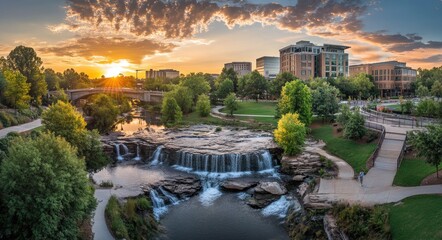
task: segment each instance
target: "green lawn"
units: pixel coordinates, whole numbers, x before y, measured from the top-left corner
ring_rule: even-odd
[[[442,195],[421,195],[408,198],[402,201],[404,203],[394,206],[392,206],[390,212],[390,223],[393,239],[396,240],[420,239],[431,240],[442,239],[442,210],[441,206],[442,202]]]
[[[333,127],[330,125],[325,125],[318,128],[312,130],[312,134],[314,138],[318,139],[322,139],[326,144],[326,150],[332,154],[337,156],[341,158],[351,165],[356,173],[360,172],[361,170],[365,170],[366,163],[371,154],[373,153],[376,148],[376,143],[361,144],[351,140],[343,138],[333,136]]]
[[[422,180],[429,175],[436,172],[436,168],[426,163],[424,160],[415,158],[404,158],[396,174],[393,184],[399,186],[419,186]]]
[[[275,102],[238,102],[238,110],[234,111],[234,114],[241,114],[260,115],[275,115],[276,111],[276,107],[277,103]],[[221,112],[223,112],[227,113],[227,110],[221,108]]]
[[[220,125],[224,125],[224,123],[225,121],[221,119],[213,117],[210,115],[206,117],[200,117],[198,112],[196,111],[189,114],[183,116],[182,123],[183,124],[187,125],[198,124],[207,124]]]
[[[268,123],[272,124],[276,129],[277,125],[279,119],[272,118],[268,117],[235,117],[235,118],[243,120],[250,120],[255,121],[261,123]]]

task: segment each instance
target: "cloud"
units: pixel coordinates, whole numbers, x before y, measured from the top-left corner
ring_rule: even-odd
[[[442,62],[442,54],[437,54],[426,58],[420,58],[412,59],[416,62],[431,63],[438,62],[438,63]]]
[[[122,59],[126,59],[132,63],[139,64],[144,57],[162,53],[171,52],[176,47],[174,44],[166,43],[161,43],[151,40],[146,39],[142,40],[132,40],[115,37],[104,38],[106,37],[85,37],[83,38],[75,39],[64,42],[55,46],[39,48],[39,51],[59,56],[82,57],[90,61],[94,61],[99,59],[99,63],[107,63]]]

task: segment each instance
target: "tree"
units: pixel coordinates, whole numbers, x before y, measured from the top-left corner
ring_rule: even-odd
[[[0,103],[2,103],[6,104],[5,101],[4,96],[4,92],[6,88],[6,80],[3,73],[1,69],[0,70]]]
[[[350,116],[344,127],[344,137],[351,139],[361,139],[366,133],[365,123],[365,119],[363,117],[359,112],[359,110],[355,110]]]
[[[344,127],[347,123],[350,118],[351,114],[351,111],[349,105],[345,104],[344,104],[342,105],[341,106],[340,113],[337,117],[336,121],[342,126]]]
[[[313,108],[313,112],[324,119],[329,118],[336,113],[339,109],[339,104],[338,100],[339,90],[336,88],[328,84],[324,84],[316,88],[312,93],[313,103],[312,102]]]
[[[191,90],[187,87],[181,86],[177,86],[170,92],[166,94],[166,96],[170,96],[174,98],[182,111],[185,114],[189,113],[192,111],[193,97]]]
[[[416,93],[417,96],[421,98],[423,98],[429,96],[429,90],[426,86],[420,85],[417,90]]]
[[[441,166],[442,156],[442,125],[431,125],[426,127],[428,131],[422,131],[411,133],[411,142],[413,146],[417,149],[418,156],[422,157],[426,159],[427,163],[435,167],[436,167],[437,177],[440,178],[438,173],[440,164]]]
[[[228,79],[232,81],[233,82],[234,90],[235,93],[238,92],[238,76],[236,72],[235,72],[233,68],[223,68],[221,73],[217,80],[219,86],[222,82]]]
[[[415,107],[413,102],[411,100],[407,100],[403,105],[403,109],[405,113],[412,113],[414,111],[414,107]]]
[[[257,102],[260,96],[261,98],[268,90],[268,81],[256,70],[251,73],[245,76],[245,85],[244,94],[250,98],[255,99]]]
[[[225,98],[224,103],[225,108],[229,111],[230,116],[233,116],[233,113],[236,109],[237,111],[238,105],[236,95],[233,93],[231,93]]]
[[[211,109],[210,100],[208,96],[206,95],[200,95],[198,98],[197,105],[196,103],[196,108],[198,112],[201,117],[207,117],[210,113]]]
[[[442,85],[441,81],[435,81],[432,86],[431,90],[431,94],[436,97],[442,97]]]
[[[375,86],[371,80],[370,82],[370,79],[368,75],[364,73],[359,73],[359,74],[355,76],[350,79],[353,84],[354,84],[356,92],[360,98],[366,99],[371,96],[372,91],[375,87]]]
[[[42,113],[42,122],[44,125],[45,129],[53,133],[57,136],[63,137],[67,141],[73,146],[77,148],[79,157],[84,157],[86,161],[86,166],[89,171],[96,171],[109,163],[108,157],[104,154],[100,140],[100,137],[97,131],[88,131],[86,128],[86,122],[80,113],[70,104],[65,102],[60,101],[51,106]]]
[[[299,80],[296,80],[286,83],[282,90],[282,94],[277,106],[277,117],[289,113],[298,113],[300,121],[307,125],[311,124],[312,118],[312,95],[310,89],[303,83]]]
[[[288,72],[284,72],[279,74],[278,74],[275,79],[271,82],[270,90],[271,94],[277,98],[279,98],[281,94],[282,89],[287,82],[290,82],[297,79],[294,75]]]
[[[204,94],[208,94],[210,91],[210,86],[209,84],[202,73],[198,74],[196,74],[192,73],[183,78],[182,77],[181,84],[179,85],[186,87],[191,90],[192,95],[193,103],[196,103],[197,100],[200,95]]]
[[[58,74],[52,69],[50,68],[48,68],[44,70],[45,80],[49,91],[55,91],[59,89],[60,89],[60,81],[61,81]]]
[[[417,116],[430,117],[434,117],[437,112],[437,107],[436,102],[432,99],[422,99],[418,104],[416,108],[416,114]]]
[[[234,85],[232,80],[228,79],[226,79],[219,84],[218,89],[216,93],[217,97],[221,99],[223,99],[227,97],[230,93],[234,92]]]
[[[68,144],[65,140],[50,133],[43,133],[39,138],[17,139],[9,148],[6,160],[2,162],[0,169],[0,187],[2,195],[2,225],[0,236],[6,239],[76,239],[78,232],[78,224],[86,219],[90,219],[92,210],[97,206],[93,194],[93,189],[90,185],[84,166],[84,161],[77,157],[75,149]]]
[[[90,113],[93,118],[92,122],[94,127],[101,133],[106,133],[112,129],[116,121],[119,114],[119,110],[118,107],[112,98],[104,94],[100,94],[93,100],[90,106]]]
[[[42,60],[37,55],[34,49],[29,47],[19,46],[10,52],[7,58],[9,66],[12,70],[16,70],[26,77],[27,82],[31,84],[30,92],[29,93],[33,99],[37,104],[41,104],[41,97],[47,93],[47,86],[44,77],[40,69],[42,64]]]
[[[182,120],[182,112],[180,107],[172,96],[168,95],[166,95],[163,100],[162,105],[161,113],[162,115],[162,119],[163,123],[168,124],[173,124]]]
[[[278,122],[278,128],[274,132],[275,141],[284,149],[284,153],[288,155],[295,155],[301,152],[304,144],[305,139],[306,135],[306,131],[304,123],[301,122],[299,118],[299,114],[295,113],[286,113]]]
[[[7,70],[4,72],[6,83],[5,90],[3,94],[6,101],[10,103],[13,108],[18,109],[23,109],[28,107],[28,103],[30,99],[29,93],[31,85],[26,82],[26,77],[21,74],[20,72],[16,71]]]

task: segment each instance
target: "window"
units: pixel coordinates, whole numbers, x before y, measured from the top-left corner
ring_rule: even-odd
[[[301,75],[306,75],[306,71],[304,70],[302,70],[301,73]]]
[[[326,66],[326,71],[330,71],[330,66]]]
[[[332,66],[331,70],[332,68],[332,71],[336,71],[336,66]]]
[[[375,74],[373,75],[378,75],[378,70],[375,70]]]

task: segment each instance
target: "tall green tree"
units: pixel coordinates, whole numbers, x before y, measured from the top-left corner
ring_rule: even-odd
[[[303,147],[306,135],[306,131],[305,126],[299,119],[299,114],[295,113],[296,114],[286,113],[278,122],[278,126],[274,133],[275,140],[278,144],[280,146],[284,149],[284,153],[290,156],[295,155],[301,152]]]
[[[166,95],[163,100],[162,105],[161,113],[162,115],[162,120],[164,124],[174,124],[182,120],[182,112],[180,107],[177,103],[175,99],[175,98],[170,95]]]
[[[109,96],[104,94],[99,94],[101,95],[97,95],[90,106],[90,114],[93,118],[92,123],[95,128],[101,133],[105,133],[111,131],[116,122],[119,114],[119,109],[115,101]]]
[[[61,79],[60,79],[58,74],[52,69],[50,68],[48,68],[44,70],[45,80],[49,91],[55,91],[59,89],[60,89],[60,83]]]
[[[6,88],[6,80],[4,76],[3,72],[0,68],[0,103],[5,104],[6,104],[6,100],[4,98],[4,92]]]
[[[92,210],[97,206],[93,194],[93,189],[89,183],[83,160],[77,157],[75,149],[63,139],[52,134],[43,133],[38,138],[18,139],[9,147],[7,157],[0,167],[0,184],[2,208],[0,235],[5,239],[76,239],[78,234],[78,224],[86,219],[90,219]]]
[[[225,98],[224,103],[225,108],[229,111],[230,116],[233,116],[233,113],[236,109],[237,111],[238,106],[237,99],[235,93],[231,93]]]
[[[438,179],[439,177],[438,171],[442,161],[442,125],[431,125],[426,127],[428,131],[423,131],[415,132],[411,134],[411,141],[412,145],[416,148],[419,156],[425,158],[428,164],[433,165],[436,169]]]
[[[187,87],[191,91],[192,95],[193,102],[195,105],[198,98],[198,96],[199,96],[203,94],[208,94],[210,91],[210,86],[209,84],[202,73],[196,74],[192,73],[181,79],[181,86]]]
[[[206,95],[200,95],[198,98],[198,100],[196,106],[197,111],[201,117],[207,117],[210,113],[211,109],[210,100],[208,96]]]
[[[436,97],[442,97],[442,84],[441,82],[442,80],[438,81],[435,81],[432,86],[431,90],[431,94]]]
[[[282,94],[277,106],[277,117],[289,113],[298,113],[300,121],[306,125],[310,124],[312,120],[312,96],[310,88],[303,83],[299,80],[289,82],[282,88]]]
[[[365,99],[369,98],[372,92],[375,87],[374,83],[371,81],[368,75],[364,73],[361,73],[351,78],[351,82],[354,84],[356,92],[357,95],[363,99]]]
[[[294,75],[288,72],[284,72],[279,74],[278,74],[275,79],[271,82],[270,91],[271,94],[277,98],[279,98],[281,94],[282,89],[287,82],[290,82],[297,79]]]
[[[10,69],[16,70],[26,77],[27,82],[31,84],[30,92],[30,96],[32,97],[36,104],[41,104],[41,97],[47,93],[47,85],[44,78],[44,75],[41,71],[42,62],[41,58],[37,56],[37,54],[33,48],[23,46],[19,46],[12,50],[9,54],[7,58]]]
[[[173,90],[167,93],[166,96],[169,96],[174,98],[179,106],[183,114],[187,114],[191,112],[192,110],[193,99],[193,95],[191,91],[188,87],[180,86],[176,86]]]
[[[226,79],[219,84],[216,94],[218,98],[223,99],[227,97],[230,93],[234,92],[234,85],[232,80],[228,79]]]
[[[257,71],[256,70],[251,73],[245,76],[246,81],[245,84],[244,94],[248,97],[257,101],[260,97],[264,96],[267,91],[268,93],[269,84],[267,80]]]
[[[338,112],[339,108],[339,99],[338,101],[339,90],[336,88],[327,84],[325,84],[318,87],[312,91],[313,105],[313,112],[324,119],[328,119],[336,113]]]
[[[222,82],[228,79],[232,81],[234,86],[234,91],[235,93],[238,92],[238,83],[239,81],[237,73],[235,72],[233,68],[223,68],[221,73],[217,80],[219,86]]]
[[[100,136],[97,131],[88,131],[86,128],[86,122],[80,113],[69,103],[59,101],[52,105],[43,112],[42,117],[42,122],[44,125],[45,129],[65,139],[73,146],[77,148],[79,157],[84,157],[86,162],[86,168],[90,171],[95,171],[100,169],[109,163],[108,157],[104,154],[101,142],[100,141]]]
[[[425,86],[422,85],[418,86],[418,87],[416,91],[416,95],[421,98],[423,98],[429,96],[430,93],[428,88]]]
[[[350,117],[344,126],[344,137],[351,139],[361,139],[366,133],[365,120],[358,110],[354,110]]]
[[[5,90],[3,94],[7,102],[9,102],[12,107],[16,109],[22,109],[27,108],[30,98],[29,93],[31,85],[26,81],[26,77],[17,71],[7,70],[4,73],[5,79],[6,81]]]

